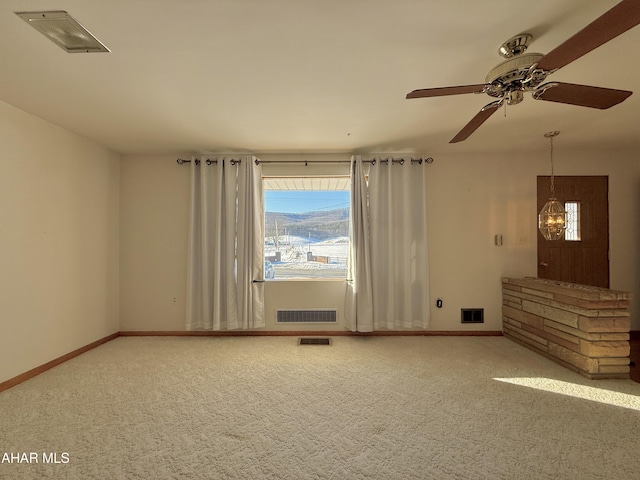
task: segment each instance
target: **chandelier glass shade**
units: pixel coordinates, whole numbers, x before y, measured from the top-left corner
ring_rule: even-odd
[[[566,225],[566,212],[562,203],[557,200],[556,198],[552,197],[545,204],[539,213],[538,218],[538,228],[543,237],[547,240],[559,240],[564,236]]]

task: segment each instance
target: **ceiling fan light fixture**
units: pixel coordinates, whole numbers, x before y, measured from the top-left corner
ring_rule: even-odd
[[[522,102],[524,97],[523,92],[520,90],[513,90],[515,91],[511,91],[506,94],[507,104],[510,105],[514,105],[518,104]]]
[[[34,28],[69,53],[111,52],[108,48],[84,27],[65,11],[41,11],[39,12],[16,12],[17,15]]]

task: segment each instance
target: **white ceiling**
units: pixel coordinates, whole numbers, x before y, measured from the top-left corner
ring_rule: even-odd
[[[466,141],[456,144],[447,143],[491,98],[483,94],[406,100],[405,95],[412,89],[482,83],[488,71],[504,59],[496,54],[501,43],[521,32],[531,32],[535,38],[528,52],[547,53],[616,4],[617,0],[538,0],[534,2],[507,0],[267,0],[58,0],[3,0],[0,4],[0,100],[124,153],[225,152],[231,151],[270,152],[504,152],[547,147],[546,131],[561,130],[556,145],[640,149],[640,64],[636,48],[640,45],[640,27],[634,28],[550,76],[551,80],[636,91],[628,100],[606,111],[533,100],[528,94],[521,104],[496,113]],[[14,11],[65,9],[110,48],[111,53],[68,54],[26,24]]]

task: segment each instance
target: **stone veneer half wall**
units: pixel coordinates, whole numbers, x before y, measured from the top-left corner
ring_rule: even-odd
[[[630,347],[629,343],[630,321],[629,309],[631,293],[535,278],[502,278],[503,320],[503,332],[505,336],[554,361],[589,378],[629,378],[629,361]]]

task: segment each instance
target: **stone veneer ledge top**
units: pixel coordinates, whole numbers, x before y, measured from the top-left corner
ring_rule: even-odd
[[[503,277],[501,283],[528,288],[532,288],[553,293],[558,293],[570,297],[581,298],[591,300],[631,300],[631,293],[603,288],[570,283],[538,278],[536,277],[513,278]]]

